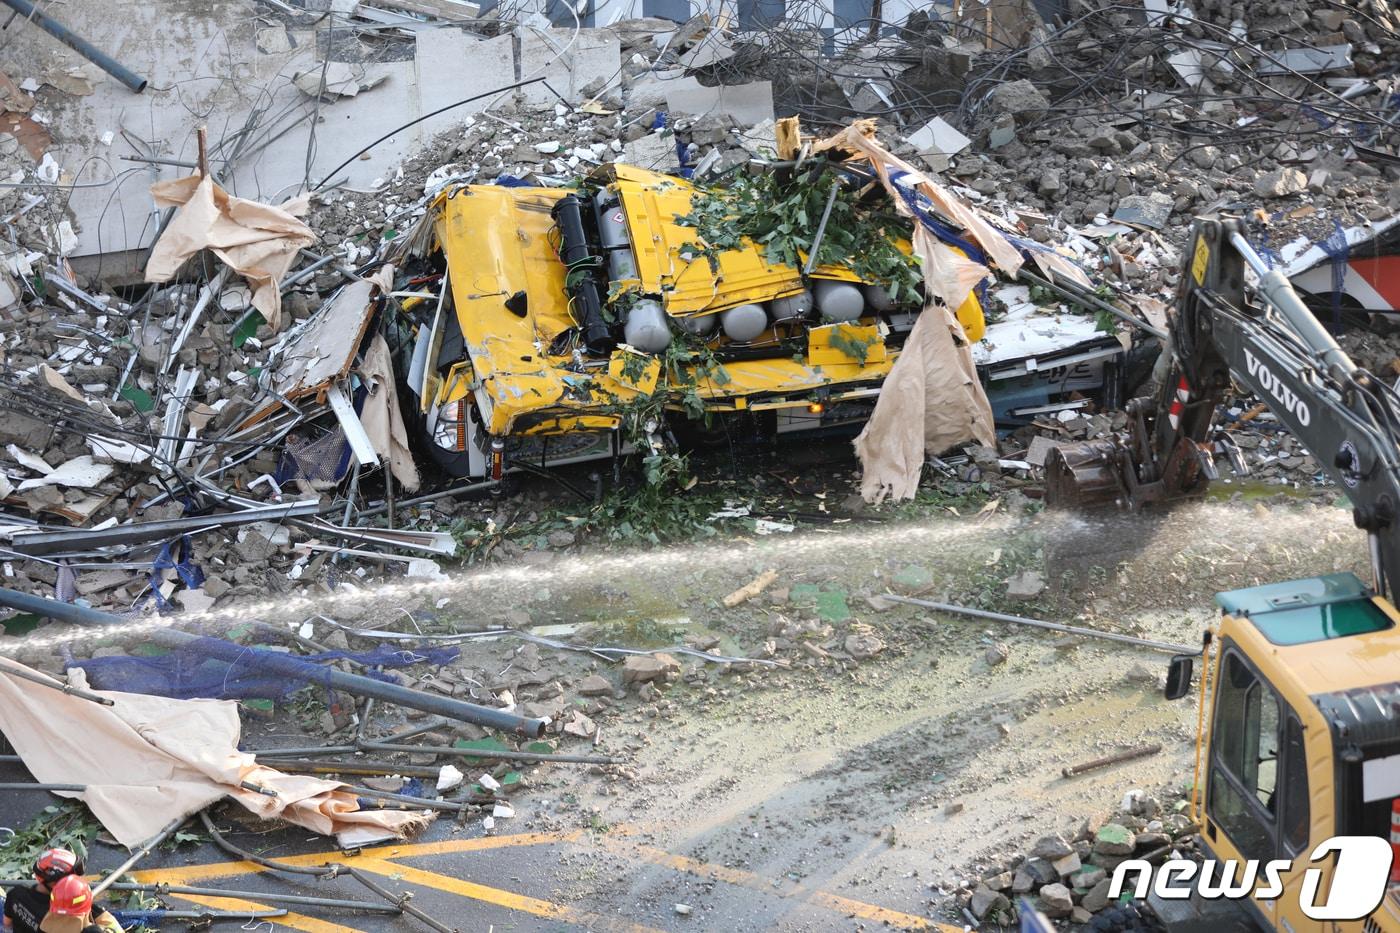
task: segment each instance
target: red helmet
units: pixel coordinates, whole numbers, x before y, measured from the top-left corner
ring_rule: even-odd
[[[49,911],[57,915],[66,916],[81,917],[91,912],[93,908],[93,897],[90,885],[79,875],[67,875],[57,882],[50,894]]]
[[[70,850],[59,848],[52,848],[44,851],[34,863],[34,875],[52,889],[54,885],[67,876],[84,874],[84,864],[82,858]]]

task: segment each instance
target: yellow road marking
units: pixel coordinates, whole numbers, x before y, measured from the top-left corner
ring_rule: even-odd
[[[593,929],[615,930],[621,933],[663,933],[653,928],[617,919],[486,886],[450,876],[378,859],[366,859],[355,862],[356,867],[368,872],[427,887],[546,918],[574,923]]]
[[[356,929],[291,912],[286,915],[264,921],[309,933],[361,933]],[[243,899],[191,895],[185,894],[177,895],[171,893],[168,897],[216,909],[235,911],[262,911],[280,908]]]
[[[961,933],[962,927],[940,924],[925,918],[885,908],[796,884],[789,888],[775,888],[770,880],[749,872],[713,864],[674,854],[658,848],[600,836],[597,842],[619,854],[637,856],[661,866],[780,897],[808,900],[831,910],[904,929],[917,930],[934,930],[943,933]]]
[[[338,851],[279,857],[279,862],[302,867],[344,862],[378,874],[398,875],[409,881],[415,875],[423,885],[511,909],[597,928],[600,922],[611,928],[642,932],[648,929],[510,892],[399,864],[396,860],[515,847],[577,842],[590,834],[582,829],[555,833],[527,833],[423,843],[403,843],[365,848],[355,855],[346,855]],[[796,884],[783,890],[756,874],[696,860],[654,847],[625,842],[622,838],[596,837],[599,843],[622,854],[638,856],[654,864],[743,887],[766,895],[806,901],[830,910],[903,929],[961,933],[961,928]],[[259,873],[269,870],[246,860],[133,871],[132,876],[138,882],[180,884]],[[305,933],[346,933],[350,929],[329,924]],[[613,828],[615,837],[633,834],[633,827],[619,826]],[[304,922],[318,924],[323,922],[303,917]]]
[[[403,843],[367,848],[354,855],[346,855],[338,851],[289,856],[273,856],[277,861],[300,867],[317,866],[337,862],[351,863],[366,858],[406,858],[487,850],[512,847],[574,842],[586,835],[584,830],[553,833],[527,833],[423,843]],[[263,872],[269,870],[252,862],[242,860],[155,869],[133,872],[132,877],[143,883],[163,882],[177,884]]]

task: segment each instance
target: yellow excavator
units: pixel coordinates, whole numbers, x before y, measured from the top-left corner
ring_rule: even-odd
[[[1215,453],[1222,448],[1243,466],[1227,436],[1215,427],[1216,410],[1233,384],[1247,386],[1327,470],[1351,505],[1355,524],[1370,537],[1371,582],[1345,572],[1219,593],[1220,622],[1204,635],[1202,654],[1173,657],[1166,687],[1169,700],[1190,694],[1194,662],[1201,662],[1199,723],[1192,805],[1203,851],[1216,862],[1285,860],[1281,896],[1261,896],[1261,887],[1238,899],[1148,897],[1151,911],[1171,933],[1242,931],[1400,931],[1400,888],[1391,884],[1370,916],[1353,920],[1314,919],[1330,893],[1355,880],[1341,877],[1346,858],[1310,859],[1325,840],[1345,836],[1390,838],[1392,809],[1400,795],[1400,619],[1388,592],[1400,576],[1400,396],[1378,377],[1357,367],[1311,313],[1280,271],[1271,268],[1251,247],[1238,219],[1197,219],[1170,328],[1169,373],[1154,396],[1130,402],[1128,436],[1060,448],[1047,463],[1047,504],[1053,507],[1084,507],[1111,503],[1133,511],[1202,495],[1215,473]]]

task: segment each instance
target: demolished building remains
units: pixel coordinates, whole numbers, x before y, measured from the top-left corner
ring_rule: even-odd
[[[327,714],[354,737],[337,755],[390,755],[408,787],[406,722],[374,739],[365,726],[374,702],[421,710],[407,694],[354,693],[353,676],[440,662],[459,643],[329,620],[180,642],[159,665],[54,642],[22,646],[41,618],[106,625],[82,612],[209,623],[235,604],[439,579],[473,536],[452,518],[457,499],[503,491],[513,474],[542,476],[587,499],[565,466],[594,462],[596,483],[694,485],[685,452],[828,434],[854,440],[865,503],[913,499],[930,475],[968,484],[999,478],[1034,496],[1053,446],[1122,431],[1127,400],[1154,378],[1193,216],[1245,216],[1257,252],[1286,273],[1351,354],[1379,375],[1400,378],[1400,7],[1383,0],[1266,3],[967,0],[946,3],[678,4],[663,0],[518,5],[460,0],[163,0],[122,6],[75,0],[46,12],[12,0],[0,72],[0,587],[11,593],[0,650],[24,660],[0,726],[36,778],[61,784],[23,707],[35,680],[77,669],[67,684],[174,723],[198,702],[227,759],[173,765],[200,775],[186,817],[228,794],[270,815],[278,791],[309,802],[300,824],[327,833],[361,820],[374,790],[268,773],[299,756],[240,752],[235,697],[274,702],[334,669],[347,702]],[[502,715],[460,747],[439,746],[420,776],[452,784],[444,762],[570,761],[540,738],[595,740],[591,715],[464,680],[442,686],[447,699]],[[1327,482],[1316,462],[1253,398],[1229,404],[1220,455],[1239,448],[1264,483],[1305,490]],[[530,644],[629,664],[637,685],[681,677],[672,654],[532,639]],[[977,920],[1071,874],[1025,883],[1010,870],[971,896]],[[1078,861],[1063,917],[1102,910],[1102,878]],[[447,803],[508,818],[498,773]],[[703,665],[780,666],[772,657],[727,656],[711,645],[688,648]],[[74,791],[99,813],[113,795],[94,764]],[[117,723],[126,711],[65,695],[65,709]],[[107,826],[124,845],[150,840],[152,827]],[[499,535],[483,559],[519,558],[522,548]],[[1160,843],[1161,813],[1141,812],[1144,837]],[[401,838],[418,821],[368,818]],[[260,654],[256,676],[228,652]],[[742,503],[708,521],[749,515]]]

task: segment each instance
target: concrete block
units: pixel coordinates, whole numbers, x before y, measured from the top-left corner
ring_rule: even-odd
[[[459,29],[443,28],[417,32],[415,47],[416,81],[419,94],[419,113],[428,113],[461,100],[514,83],[513,39],[508,35],[486,40],[475,39]],[[456,108],[420,124],[422,136],[426,139],[459,124],[470,114],[480,112],[492,98],[488,97]]]
[[[683,113],[695,116],[724,113],[733,117],[742,125],[755,125],[774,118],[772,87],[771,82],[763,81],[740,85],[705,87],[693,78],[683,78],[668,83],[665,87],[667,110],[672,113]]]
[[[653,133],[627,143],[620,161],[642,168],[663,172],[671,172],[679,168],[674,136],[667,134]]]
[[[573,103],[582,103],[582,89],[594,82],[611,80],[620,73],[620,44],[616,34],[607,29],[582,29],[571,47],[569,43],[573,30],[554,29],[545,31],[522,30],[520,34],[520,72],[522,80],[545,74],[552,89]],[[520,89],[527,103],[543,106],[555,103],[558,99],[540,83]]]

